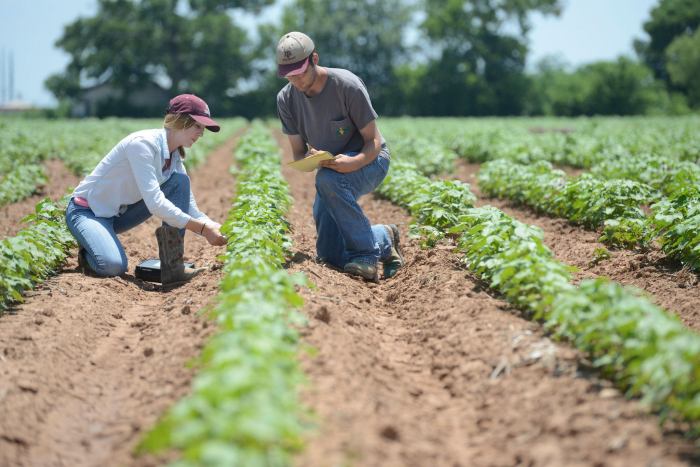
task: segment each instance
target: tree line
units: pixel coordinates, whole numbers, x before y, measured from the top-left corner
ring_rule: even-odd
[[[153,116],[162,114],[163,108],[140,105],[125,98],[142,89],[157,87],[167,95],[193,91],[215,106],[217,115],[242,115],[250,118],[275,115],[275,94],[285,82],[275,75],[275,44],[285,31],[300,30],[313,38],[324,66],[349,68],[366,82],[378,112],[383,115],[477,116],[496,115],[598,115],[677,114],[700,109],[700,43],[700,3],[696,0],[661,0],[651,11],[643,27],[647,37],[634,41],[636,56],[597,62],[572,68],[552,57],[541,61],[531,72],[526,69],[531,14],[559,15],[563,7],[561,0],[293,0],[278,4],[273,0],[98,0],[96,15],[68,23],[56,45],[71,56],[65,71],[51,76],[45,82],[66,111],[92,86],[107,85],[115,92],[95,109],[98,116]],[[270,22],[264,18],[281,9],[280,18]]]

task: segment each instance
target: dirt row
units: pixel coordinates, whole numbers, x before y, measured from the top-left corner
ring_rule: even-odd
[[[120,236],[130,261],[129,273],[122,277],[107,279],[89,277],[77,272],[77,260],[71,257],[60,272],[28,295],[26,302],[0,318],[0,466],[54,466],[155,465],[163,459],[133,458],[131,452],[142,435],[168,407],[188,392],[193,370],[185,364],[198,355],[203,343],[214,327],[196,312],[208,305],[217,292],[221,269],[209,270],[182,287],[167,292],[133,277],[133,267],[140,261],[158,255],[154,231],[160,222],[152,220]],[[209,157],[206,163],[190,175],[199,207],[212,218],[223,222],[235,190],[234,181],[229,172],[235,140],[231,140]],[[211,247],[201,238],[188,232],[186,239],[186,257],[201,265],[213,265],[222,249]],[[55,172],[51,182],[66,187],[76,182],[69,174],[60,181]]]
[[[318,425],[296,463],[300,466],[564,466],[691,465],[700,461],[697,447],[669,428],[659,429],[658,419],[590,372],[585,359],[569,346],[552,342],[535,323],[526,320],[462,267],[448,244],[425,252],[406,237],[409,217],[398,207],[369,195],[362,205],[373,222],[398,222],[404,238],[407,266],[393,279],[372,285],[315,262],[315,231],[311,211],[314,194],[313,175],[283,169],[295,200],[289,218],[293,228],[294,254],[289,270],[306,272],[317,288],[300,290],[306,302],[302,310],[310,322],[302,331],[304,343],[316,348],[315,356],[304,355],[301,360],[309,381],[302,400],[315,412]],[[128,275],[119,279],[95,279],[77,273],[75,259],[70,259],[59,275],[49,280],[11,314],[0,318],[0,466],[156,465],[165,459],[132,457],[132,448],[163,411],[188,391],[193,371],[184,364],[195,356],[214,327],[196,313],[215,297],[220,271],[215,269],[168,293]],[[191,174],[198,205],[214,219],[223,220],[235,188],[228,171],[233,140]],[[157,254],[154,220],[121,236],[132,264]],[[200,264],[213,264],[219,251],[188,233],[186,255]],[[283,151],[283,162],[291,159],[288,144],[276,134]]]
[[[575,280],[604,276],[622,284],[635,287],[646,291],[652,301],[680,317],[685,325],[697,331],[700,331],[700,291],[698,275],[683,267],[679,262],[669,259],[657,246],[648,251],[609,249],[610,258],[597,262],[593,261],[595,248],[606,248],[598,240],[600,233],[576,226],[560,218],[553,218],[538,214],[526,207],[518,206],[507,200],[489,198],[483,195],[479,189],[477,176],[479,168],[478,164],[459,163],[456,174],[459,179],[470,184],[473,192],[478,196],[477,206],[490,205],[498,208],[519,221],[540,227],[543,231],[545,244],[551,249],[559,261],[576,267]]]
[[[695,447],[677,435],[660,430],[657,419],[592,374],[581,355],[569,347],[552,342],[537,325],[520,317],[517,311],[490,293],[485,285],[462,268],[448,245],[425,251],[406,239],[407,266],[394,278],[376,285],[354,279],[315,261],[315,230],[310,209],[315,195],[313,175],[285,170],[295,202],[289,218],[294,228],[296,259],[289,269],[306,272],[318,288],[301,291],[306,301],[303,312],[310,320],[303,339],[317,349],[317,356],[302,361],[310,382],[303,399],[317,414],[319,428],[296,464],[300,466],[352,465],[363,466],[572,466],[687,465],[697,461]],[[369,196],[361,202],[373,223],[398,222],[405,240],[409,220],[405,212],[390,203]],[[286,160],[292,160],[285,140],[279,139]]]

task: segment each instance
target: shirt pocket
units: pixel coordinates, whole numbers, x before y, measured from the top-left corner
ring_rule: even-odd
[[[344,143],[350,140],[354,129],[351,122],[350,118],[344,118],[339,120],[334,120],[330,122],[332,137],[334,141],[342,142]]]

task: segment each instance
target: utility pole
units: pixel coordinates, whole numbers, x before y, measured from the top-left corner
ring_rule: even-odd
[[[14,85],[14,54],[12,50],[10,50],[9,55],[9,62],[8,79],[9,83],[8,90],[8,100],[12,102],[15,98]]]
[[[5,63],[6,51],[4,46],[0,52],[0,105],[4,104],[6,99],[6,78]]]

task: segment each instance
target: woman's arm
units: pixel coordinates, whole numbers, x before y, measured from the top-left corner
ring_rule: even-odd
[[[204,236],[210,244],[218,246],[226,245],[227,241],[225,237],[220,232],[220,224],[212,220],[198,208],[193,191],[190,187],[189,198],[189,208],[187,214],[192,217],[185,226],[186,229],[191,231],[196,234]],[[174,170],[187,175],[186,168],[179,156]]]
[[[227,244],[227,238],[220,233],[220,224],[217,223],[210,220],[207,221],[200,219],[191,218],[189,222],[186,224],[185,228],[199,235],[204,236],[211,245],[219,246],[223,246]]]

